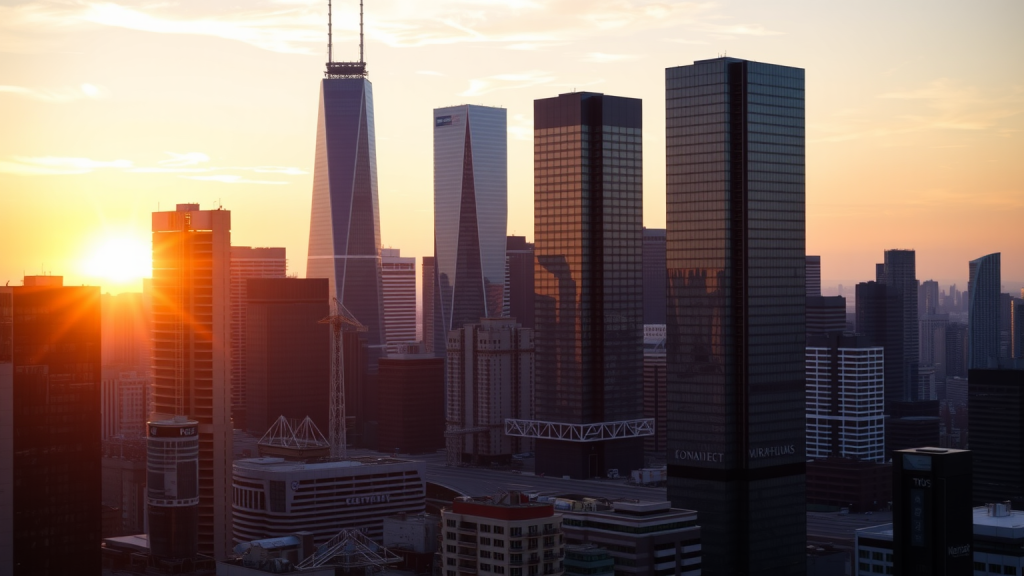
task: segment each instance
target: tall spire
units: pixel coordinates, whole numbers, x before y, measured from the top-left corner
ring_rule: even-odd
[[[326,64],[325,77],[333,79],[344,78],[366,78],[367,72],[364,58],[363,7],[363,0],[360,0],[359,16],[360,20],[359,62],[335,62],[333,59],[333,45],[332,0],[328,0],[328,60]]]

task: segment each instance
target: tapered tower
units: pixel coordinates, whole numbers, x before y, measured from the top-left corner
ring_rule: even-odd
[[[360,3],[360,58],[358,62],[334,62],[332,28],[329,1],[328,41],[328,60],[320,91],[307,274],[308,278],[328,278],[331,295],[368,329],[371,363],[370,370],[375,371],[376,359],[383,353],[384,338],[379,219],[372,90],[363,56],[362,31],[362,3]]]

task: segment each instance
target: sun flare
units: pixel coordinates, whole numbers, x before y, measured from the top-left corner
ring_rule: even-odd
[[[83,268],[86,275],[118,285],[136,281],[150,276],[152,268],[150,248],[147,243],[131,236],[109,236],[97,242],[89,252],[83,263]]]

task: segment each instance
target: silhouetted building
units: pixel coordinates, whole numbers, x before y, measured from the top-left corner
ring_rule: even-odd
[[[666,70],[667,141],[668,381],[668,497],[676,507],[698,510],[702,528],[703,574],[803,574],[806,570],[805,460],[805,189],[804,70],[726,57]],[[758,134],[772,133],[770,144]]]
[[[937,282],[933,280],[927,280],[920,283],[918,291],[918,317],[922,318],[927,315],[939,314],[940,310],[939,286]]]
[[[821,257],[808,255],[805,258],[805,277],[806,295],[808,298],[821,297]]]
[[[1011,358],[1024,358],[1024,298],[1013,298],[1010,303],[1011,310],[1010,314],[1011,318]]]
[[[955,322],[950,322],[946,327],[946,345],[945,349],[946,361],[946,373],[947,377],[966,378],[967,374],[968,354],[969,350],[968,343],[968,328],[966,324]]]
[[[445,342],[444,338],[437,339],[443,335],[440,329],[440,322],[434,323],[434,312],[436,305],[435,285],[437,281],[435,273],[435,258],[431,256],[423,256],[421,266],[422,281],[421,290],[421,301],[422,309],[421,330],[426,351],[437,356],[445,355],[444,347],[435,346],[435,342]]]
[[[416,269],[414,257],[401,257],[400,249],[382,249],[382,277],[384,316],[386,341],[389,351],[397,349],[397,344],[417,340],[416,327]]]
[[[247,301],[246,280],[252,278],[285,278],[287,273],[286,248],[257,248],[242,246],[231,246],[230,256],[231,294],[231,348],[230,352],[231,366],[231,410],[234,428],[246,429],[246,386],[247,378],[246,371],[247,363],[246,340],[247,335],[246,322]]]
[[[666,329],[665,325],[644,325],[644,387],[643,397],[644,417],[654,419],[654,434],[644,438],[645,460],[664,460],[667,447],[667,384]]]
[[[247,279],[247,382],[246,409],[248,430],[258,437],[263,435],[280,416],[298,420],[309,416],[320,430],[329,430],[330,370],[330,326],[318,322],[330,314],[328,280],[320,278]],[[358,382],[346,382],[346,393],[358,386]],[[350,359],[346,356],[346,363],[359,361],[357,357]]]
[[[609,423],[628,421],[641,426],[642,408],[642,117],[640,100],[582,92],[534,101],[534,161],[536,380],[535,392],[536,422],[523,420],[513,434],[537,439],[536,472],[576,478],[603,476],[610,468],[626,471],[642,466],[642,439],[636,426],[621,426],[604,440],[586,443],[578,432],[589,425],[607,429]]]
[[[901,293],[898,288],[875,282],[857,283],[856,290],[856,331],[866,337],[869,345],[882,347],[884,351],[885,377],[885,411],[889,414],[891,404],[907,399],[903,367],[903,330],[904,312]]]
[[[441,322],[441,335],[484,317],[498,317],[502,314],[505,284],[507,201],[507,111],[503,108],[464,105],[434,109],[434,240],[436,273],[435,297],[439,305],[434,314],[434,322]]]
[[[940,442],[939,401],[902,401],[893,403],[885,425],[886,459],[890,459],[895,451],[906,449],[917,446],[937,446]]]
[[[973,513],[970,499],[972,454],[967,451],[936,448],[915,448],[897,452],[893,460],[893,566],[895,574],[907,576],[969,576],[974,574],[973,542]]]
[[[808,503],[827,506],[846,507],[853,512],[859,512],[886,509],[892,498],[892,464],[866,461],[853,458],[830,457],[807,462],[806,494]]]
[[[23,286],[0,287],[0,572],[9,575],[100,574],[101,502],[101,433],[100,429],[101,323],[100,291],[98,287],[65,287],[61,276],[25,276]]]
[[[947,375],[946,345],[947,341],[947,327],[949,323],[949,314],[927,314],[920,317],[920,367],[933,367],[935,371],[935,379],[937,383],[944,383]]]
[[[377,359],[384,354],[385,343],[380,228],[372,85],[365,75],[365,63],[329,63],[321,83],[313,180],[310,231],[306,278],[329,278],[331,295],[368,329],[365,334],[368,347],[368,377],[377,374]]]
[[[1008,362],[1005,369],[970,369],[968,381],[970,447],[974,457],[973,482],[973,500],[976,506],[992,502],[1012,501],[1014,508],[1024,507],[1024,365],[1014,370]]]
[[[178,204],[175,211],[152,213],[153,277],[153,372],[151,420],[162,420],[182,415],[198,422],[200,450],[199,465],[199,553],[219,559],[225,558],[231,546],[231,476],[232,444],[230,372],[230,210],[200,210],[198,204]]]
[[[994,253],[969,262],[968,305],[968,369],[982,369],[996,367],[999,356],[999,340],[1001,273],[1000,253]]]
[[[999,296],[999,359],[1008,359],[1013,357],[1012,338],[1012,311],[1014,298],[1009,293],[1001,293]]]
[[[666,230],[643,228],[643,325],[664,325],[666,316]]]
[[[502,315],[514,318],[524,328],[534,329],[534,244],[526,242],[525,236],[508,236],[506,248],[507,270],[506,288],[508,295],[506,302],[506,312]]]
[[[411,454],[434,452],[444,446],[444,360],[425,353],[420,344],[412,343],[405,345],[400,345],[398,351],[380,359],[379,390],[381,406],[379,410],[378,451]]]
[[[524,328],[513,319],[493,319],[481,318],[478,324],[466,324],[461,328],[449,332],[446,378],[446,447],[450,464],[466,461],[483,463],[508,462],[512,455],[530,450],[533,443],[528,439],[504,435],[504,423],[507,418],[532,419],[534,412],[534,331]]]
[[[148,376],[151,351],[150,321],[142,293],[123,293],[114,295],[108,294],[101,294],[102,366],[118,366],[121,370],[136,371],[143,377]]]
[[[102,370],[101,395],[101,427],[102,441],[118,436],[136,438],[145,437],[145,426],[148,419],[148,397],[149,379],[138,372],[119,370],[115,367],[107,367]]]
[[[916,254],[914,250],[885,250],[884,273],[878,276],[877,282],[885,284],[898,290],[902,298],[903,320],[902,332],[903,338],[903,378],[905,399],[916,399],[912,386],[916,379],[913,374],[919,362],[918,282],[916,278]],[[858,308],[860,302],[858,297]]]
[[[841,296],[807,296],[806,301],[806,331],[807,335],[831,332],[841,332],[846,331],[846,299]]]

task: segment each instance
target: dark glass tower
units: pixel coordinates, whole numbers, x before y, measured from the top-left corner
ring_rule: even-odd
[[[506,245],[507,273],[507,280],[506,316],[514,318],[525,328],[534,328],[534,245],[527,242],[524,236],[508,236]]]
[[[643,310],[644,324],[665,324],[666,310],[666,233],[665,229],[645,229],[643,231]]]
[[[0,574],[36,575],[101,573],[101,449],[100,411],[101,363],[100,292],[99,287],[65,287],[60,276],[27,276],[22,287],[0,287],[0,551]]]
[[[321,81],[307,270],[307,278],[328,278],[331,294],[368,329],[367,335],[371,359],[369,368],[373,373],[384,346],[383,305],[380,248],[380,234],[372,89],[363,62],[328,62],[325,78]]]
[[[725,57],[666,70],[667,140],[667,233],[668,311],[667,318],[668,496],[675,507],[698,510],[701,518],[704,575],[802,574],[806,571],[805,464],[805,189],[804,70]]]
[[[876,267],[876,282],[898,289],[901,295],[903,314],[902,336],[903,340],[903,365],[902,370],[905,396],[906,400],[916,400],[917,376],[919,357],[919,349],[918,282],[916,278],[916,252],[912,250],[902,250],[895,249],[884,251],[884,264]]]
[[[1015,510],[1024,506],[1024,370],[1008,365],[1002,369],[973,369],[969,371],[968,400],[968,424],[970,448],[974,456],[973,483],[973,503],[977,506],[1010,500]]]
[[[999,341],[1001,273],[1000,253],[993,253],[969,262],[968,305],[968,369],[996,368],[999,355]]]
[[[536,420],[577,425],[631,420],[643,418],[642,261],[642,111],[640,100],[592,93],[573,93],[534,101],[535,223]],[[568,475],[574,478],[599,476],[616,467],[624,473],[642,465],[643,444],[640,436],[597,442],[538,439],[536,470],[551,475]]]
[[[892,414],[893,403],[902,401],[907,399],[905,388],[903,335],[904,309],[901,291],[896,287],[876,282],[857,283],[856,290],[856,331],[866,336],[870,345],[884,347],[885,413]]]

